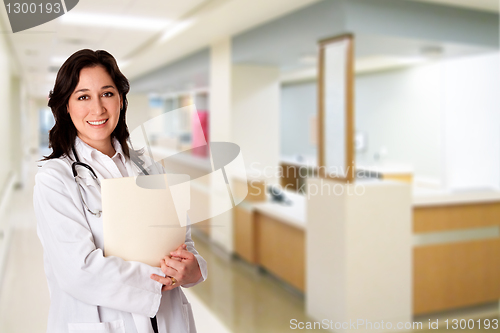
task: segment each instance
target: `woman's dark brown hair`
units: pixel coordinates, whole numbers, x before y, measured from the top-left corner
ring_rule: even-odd
[[[123,151],[126,156],[130,158],[130,152],[127,143],[129,134],[125,119],[127,104],[126,94],[129,92],[130,86],[129,82],[125,76],[121,73],[113,56],[104,50],[99,50],[95,51],[88,49],[83,49],[75,53],[68,58],[61,67],[58,72],[53,90],[50,92],[48,105],[51,109],[55,120],[55,125],[49,132],[49,148],[52,148],[52,153],[48,156],[44,156],[44,160],[58,158],[64,155],[71,156],[70,153],[76,137],[77,131],[73,123],[67,110],[67,106],[71,95],[74,91],[79,81],[80,71],[84,68],[99,66],[103,66],[106,70],[114,82],[119,93],[122,101],[118,123],[111,135],[111,139],[115,138],[120,142]]]

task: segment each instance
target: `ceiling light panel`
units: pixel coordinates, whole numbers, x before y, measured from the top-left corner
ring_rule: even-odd
[[[123,14],[125,10],[131,6],[136,0],[82,0],[70,11],[81,12],[91,12],[105,14]]]
[[[165,0],[161,1],[155,0],[135,0],[130,6],[126,13],[138,15],[155,15],[155,17],[174,20],[178,20],[202,4],[208,2],[207,0]]]
[[[60,23],[67,25],[87,26],[94,27],[110,27],[119,29],[132,30],[159,31],[166,28],[171,22],[170,20],[154,18],[142,17],[123,15],[114,15],[90,13],[74,12],[72,11],[60,17]]]

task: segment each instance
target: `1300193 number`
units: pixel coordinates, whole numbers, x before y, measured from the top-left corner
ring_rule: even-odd
[[[476,327],[478,329],[498,329],[499,325],[498,319],[477,319],[476,321],[473,319],[452,319],[450,325],[449,320],[445,320],[446,328],[459,329],[472,329]]]
[[[14,13],[15,14],[25,14],[32,13],[30,14],[41,13],[39,14],[45,13],[49,14],[53,12],[57,14],[61,12],[61,3],[56,3],[52,4],[52,3],[41,4],[31,3],[14,3],[11,10],[11,5],[9,2],[6,6],[8,14]]]

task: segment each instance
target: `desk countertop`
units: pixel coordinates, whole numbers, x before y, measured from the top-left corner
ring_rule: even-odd
[[[291,165],[300,166],[304,166],[308,167],[313,168],[317,167],[317,158],[314,156],[308,156],[310,155],[302,156],[292,156],[286,155],[288,156],[280,156],[280,162],[283,163]]]
[[[414,172],[413,168],[412,167],[408,165],[388,164],[384,164],[382,165],[356,165],[356,170],[359,171],[363,171],[378,172],[378,173],[390,175],[395,174],[413,174]]]
[[[260,203],[253,203],[252,205],[255,210],[281,221],[294,227],[304,230],[306,229],[306,200],[305,196],[292,192],[285,191],[284,194],[290,201],[291,205],[269,201]]]
[[[500,191],[494,189],[453,191],[451,190],[434,190],[415,187],[413,190],[413,206],[415,207],[430,206],[453,205],[479,203],[500,202]]]
[[[413,188],[413,207],[419,207],[466,204],[496,202],[500,202],[500,191],[496,190],[458,191],[433,190],[420,188]],[[306,212],[306,197],[302,195],[293,192],[285,191],[285,195],[290,201],[292,205],[287,205],[280,203],[268,201],[251,203],[252,209],[276,219],[282,222],[302,230],[306,230],[307,223]]]

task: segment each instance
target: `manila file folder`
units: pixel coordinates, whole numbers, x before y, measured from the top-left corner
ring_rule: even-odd
[[[101,190],[102,200],[104,245],[104,256],[117,256],[128,261],[138,261],[159,268],[161,259],[175,249],[185,241],[186,228],[184,222],[182,227],[178,217],[187,216],[187,211],[177,213],[170,187],[169,188],[166,174],[106,179],[102,180]],[[147,184],[151,186],[140,186],[136,183]],[[137,177],[141,177],[141,182],[137,181]]]

